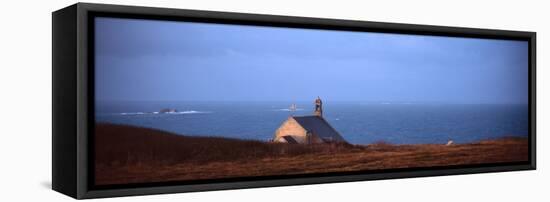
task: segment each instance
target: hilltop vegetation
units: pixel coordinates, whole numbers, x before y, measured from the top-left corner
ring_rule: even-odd
[[[96,184],[110,184],[156,182],[205,179],[256,176],[335,172],[420,167],[527,161],[528,155],[528,144],[526,138],[507,138],[483,141],[476,143],[447,146],[443,145],[394,145],[383,143],[368,145],[333,144],[295,145],[215,137],[207,137],[185,136],[152,129],[108,124],[97,124],[95,134]]]

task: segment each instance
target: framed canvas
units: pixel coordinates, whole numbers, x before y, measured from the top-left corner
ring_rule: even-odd
[[[535,32],[495,30],[357,21],[158,8],[79,3],[53,12],[53,189],[75,198],[88,198],[339,182],[459,174],[528,170],[536,169],[535,90],[536,36]]]

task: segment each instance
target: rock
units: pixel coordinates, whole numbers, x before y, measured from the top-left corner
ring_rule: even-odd
[[[178,111],[175,109],[165,108],[163,109],[162,109],[158,112],[161,113],[174,113]]]

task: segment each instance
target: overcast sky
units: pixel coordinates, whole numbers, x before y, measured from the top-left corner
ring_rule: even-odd
[[[102,101],[126,100],[133,101],[310,101],[320,95],[324,100],[339,101],[435,102],[456,103],[527,103],[528,75],[528,42],[515,41],[354,32],[233,25],[105,18],[97,18],[95,23],[96,29],[95,38],[96,99]]]

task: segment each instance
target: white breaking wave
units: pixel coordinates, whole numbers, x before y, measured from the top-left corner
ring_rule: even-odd
[[[213,113],[208,111],[202,111],[188,110],[186,111],[168,112],[163,113],[159,112],[127,112],[119,113],[119,115],[139,115],[156,114],[192,114],[198,114]]]
[[[205,111],[201,111],[190,110],[186,111],[182,111],[172,112],[168,112],[165,114],[197,114],[210,113],[212,112]]]
[[[126,113],[120,113],[120,115],[141,115],[146,114],[148,113],[142,112],[128,112]]]

